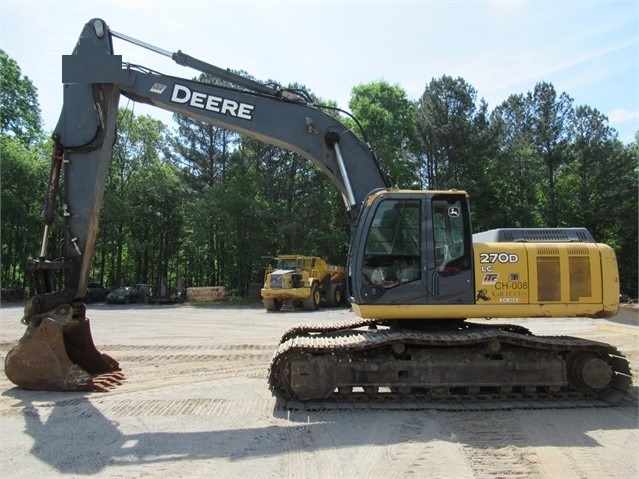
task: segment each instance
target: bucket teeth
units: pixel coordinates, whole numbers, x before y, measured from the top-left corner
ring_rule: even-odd
[[[120,385],[124,382],[125,378],[124,374],[120,372],[113,372],[99,375],[92,378],[93,383],[94,391],[107,392],[112,389]]]

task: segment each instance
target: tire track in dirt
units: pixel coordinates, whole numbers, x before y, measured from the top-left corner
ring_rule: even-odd
[[[313,457],[321,474],[317,477],[323,477],[329,479],[335,478],[336,479],[344,477],[354,477],[349,475],[343,476],[344,465],[340,462],[340,446],[334,442],[333,435],[329,433],[329,428],[323,426],[311,428],[311,440],[314,445],[313,448],[314,450]]]
[[[115,344],[106,346],[102,349],[113,351],[128,351],[132,350],[141,351],[187,351],[191,352],[196,351],[233,351],[238,350],[263,351],[270,352],[271,356],[277,349],[276,345],[233,344],[198,345],[147,345]]]
[[[105,394],[111,396],[124,395],[132,393],[150,393],[155,390],[157,392],[181,389],[200,389],[210,383],[210,388],[216,390],[225,388],[224,381],[231,379],[259,379],[264,381],[264,389],[267,390],[266,379],[266,369],[260,365],[232,365],[216,368],[198,368],[196,363],[192,368],[188,363],[181,363],[179,369],[165,365],[154,367],[141,367],[137,368],[127,367],[123,368],[126,378],[122,385],[116,387]]]
[[[527,439],[519,420],[511,414],[491,413],[457,413],[441,413],[438,417],[445,428],[449,430],[451,435],[461,446],[461,451],[465,456],[472,470],[473,476],[478,478],[493,477],[518,479],[522,478],[531,479],[542,477],[536,455],[526,452]]]
[[[171,391],[201,389],[210,381],[214,390],[220,389],[220,385],[213,383],[235,378],[263,379],[265,392],[268,366],[272,356],[272,346],[241,344],[235,345],[189,347],[185,346],[153,345],[118,345],[110,349],[127,353],[117,358],[126,378],[123,383],[106,393],[89,393],[67,392],[55,394],[58,400],[33,403],[25,405],[12,398],[0,397],[0,417],[19,417],[28,414],[46,417],[53,407],[60,408],[80,407],[88,401],[95,402],[98,408],[106,414],[125,415],[192,415],[191,408],[196,408],[202,416],[230,414],[234,407],[226,404],[224,399],[162,400],[138,399],[139,395],[148,396],[154,390]],[[263,400],[244,401],[235,406],[235,413],[243,411],[248,414],[257,412],[268,415],[273,411],[274,399],[266,392]],[[68,399],[69,395],[83,395],[78,399]],[[194,354],[175,354],[182,351],[194,352]],[[118,403],[117,398],[128,397]]]
[[[633,477],[637,472],[628,467],[623,468],[625,451],[629,445],[636,450],[636,440],[631,433],[628,433],[626,442],[622,441],[614,448],[601,447],[610,431],[602,428],[602,420],[598,413],[584,410],[579,413],[579,418],[576,422],[574,416],[569,419],[555,412],[549,411],[542,415],[532,411],[523,424],[528,435],[533,443],[562,444],[568,446],[561,449],[551,447],[539,448],[538,458],[544,477],[604,477],[610,479]],[[609,425],[625,425],[637,421],[636,407],[617,407],[606,411],[606,420]]]
[[[116,355],[126,377],[125,388],[118,387],[114,391],[130,392],[132,390],[143,390],[182,387],[200,384],[207,381],[234,378],[266,379],[269,365],[272,357],[272,347],[263,345],[242,345],[206,346],[191,348],[187,346],[175,347],[166,345],[116,346],[124,354]],[[195,354],[176,354],[181,351],[193,352]]]
[[[153,399],[145,399],[129,398],[125,399],[93,401],[89,398],[76,398],[76,399],[47,402],[40,401],[27,404],[15,405],[9,409],[3,408],[0,412],[0,416],[5,418],[31,416],[46,420],[53,411],[66,414],[70,417],[84,417],[98,409],[101,414],[110,417],[146,417],[191,416],[204,417],[227,416],[249,416],[254,415],[267,416],[271,414],[274,406],[274,400],[258,399],[250,399],[240,402],[216,398]]]
[[[100,404],[100,411],[105,415],[118,417],[135,416],[141,417],[150,416],[168,417],[181,416],[212,417],[229,416],[248,416],[252,414],[267,415],[272,411],[273,406],[272,401],[259,400],[250,400],[242,401],[241,408],[236,401],[214,398],[184,398],[186,399],[163,400],[136,399],[121,401],[116,401],[111,404]]]
[[[238,344],[234,345],[192,347],[184,346],[152,345],[118,346],[122,354],[120,360],[127,379],[126,384],[115,390],[127,400],[101,401],[100,409],[105,415],[120,417],[129,415],[138,416],[194,416],[198,417],[223,416],[245,417],[258,415],[265,416],[272,414],[274,400],[270,394],[252,394],[248,391],[226,397],[233,388],[227,384],[230,379],[263,379],[265,392],[268,365],[272,356],[272,347],[263,345]],[[185,398],[148,398],[154,390],[160,393]],[[121,396],[116,393],[109,398]]]
[[[368,477],[360,469],[352,470],[351,461],[345,455],[344,449],[352,449],[352,444],[363,444],[365,449],[357,454],[367,454],[369,450],[368,441],[376,441],[377,434],[372,432],[363,439],[358,429],[343,426],[352,423],[353,418],[349,413],[330,411],[308,414],[297,411],[286,411],[279,409],[279,414],[285,414],[288,420],[293,426],[284,429],[286,436],[286,452],[283,460],[287,467],[286,471],[282,471],[283,477],[296,478],[314,477],[332,479],[356,477]],[[368,420],[363,424],[369,424]],[[352,439],[358,437],[356,441]]]
[[[428,470],[428,477],[450,477],[451,471],[451,464],[455,464],[455,470],[459,477],[473,477],[471,468],[464,469],[463,462],[460,458],[460,447],[442,434],[442,428],[438,421],[434,419],[430,413],[424,413],[417,418],[411,413],[396,411],[392,415],[385,411],[384,416],[389,418],[389,423],[384,425],[384,434],[380,438],[385,446],[381,449],[381,454],[369,468],[366,477],[377,478],[396,477],[421,479],[424,475],[424,471]]]
[[[315,424],[290,428],[287,433],[286,444],[287,444],[284,461],[287,466],[287,470],[283,477],[294,478],[304,478],[308,477],[332,479],[337,479],[350,476],[343,476],[337,449],[332,445],[326,443],[325,432],[321,425]]]
[[[121,363],[129,363],[144,362],[157,364],[180,363],[189,362],[202,363],[223,362],[221,361],[232,362],[244,361],[255,362],[264,362],[268,366],[271,356],[243,354],[233,355],[229,354],[221,355],[212,354],[208,355],[183,355],[168,354],[164,355],[151,355],[147,356],[133,355],[121,355],[117,360]]]
[[[383,418],[367,417],[367,424],[361,436],[367,443],[362,445],[363,451],[359,451],[359,455],[364,458],[361,463],[367,466],[364,477],[378,477],[377,469],[380,469],[390,476],[403,477],[401,470],[397,471],[390,460],[389,452],[392,458],[393,453],[396,449],[396,444],[394,444],[392,439],[397,430],[395,423],[396,418],[396,414],[391,414],[392,420],[388,417]],[[350,466],[347,470],[352,478],[363,471],[352,470],[352,465],[346,463],[345,466]],[[388,444],[388,449],[381,445]]]
[[[380,415],[375,411],[369,412],[353,411],[348,419],[359,423],[358,429],[349,432],[354,436],[348,440],[358,446],[356,452],[358,457],[357,461],[345,459],[343,465],[346,477],[365,477],[369,478],[384,477],[403,477],[404,464],[393,460],[397,452],[397,444],[394,440],[398,431],[404,432],[404,423],[399,422],[400,415],[392,411],[388,414]],[[357,466],[362,464],[367,467],[363,470],[358,468]],[[336,434],[341,434],[341,428],[337,427]]]
[[[287,467],[282,476],[292,479],[302,479],[306,478],[307,462],[306,456],[312,445],[308,437],[306,437],[308,429],[306,425],[300,425],[300,426],[289,428],[287,432],[285,440],[287,445],[284,463]]]
[[[465,467],[460,458],[463,454],[462,448],[442,435],[440,424],[427,413],[417,419],[414,413],[401,411],[318,411],[306,416],[308,422],[300,424],[288,432],[287,443],[288,455],[284,461],[289,467],[288,473],[283,470],[283,477],[352,477],[381,478],[396,477],[420,479],[424,477],[424,471],[428,471],[428,477],[450,477],[452,463],[456,472],[463,471],[458,477],[473,477],[471,466]],[[289,421],[303,421],[304,413],[290,413]],[[318,473],[319,464],[323,464],[322,472]]]

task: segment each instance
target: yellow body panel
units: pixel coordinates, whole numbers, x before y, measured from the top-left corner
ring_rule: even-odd
[[[276,289],[264,288],[260,290],[262,298],[272,299],[289,300],[303,300],[309,297],[311,293],[311,288],[302,288],[280,289]]]
[[[599,317],[603,318],[613,316],[617,313],[618,307],[612,311],[603,309],[602,305],[589,304],[581,305],[555,304],[503,304],[487,305],[483,304],[451,305],[432,304],[428,305],[397,305],[367,304],[361,305],[352,303],[353,311],[361,318],[398,320],[449,319],[484,318],[511,318],[544,317]]]
[[[619,284],[618,271],[614,251],[604,244],[590,243],[522,243],[474,243],[474,276],[475,304],[424,304],[385,305],[381,304],[352,304],[354,312],[364,318],[391,319],[432,319],[542,317],[611,317],[618,313]]]

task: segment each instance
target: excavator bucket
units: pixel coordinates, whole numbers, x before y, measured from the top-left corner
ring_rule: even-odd
[[[31,390],[66,391],[106,391],[122,383],[124,377],[117,361],[105,354],[99,353],[94,345],[90,329],[89,320],[85,318],[77,319],[72,317],[71,308],[58,308],[56,313],[44,315],[37,326],[30,325],[18,344],[7,355],[5,361],[5,374],[14,384],[21,388]],[[62,310],[62,314],[55,314]]]

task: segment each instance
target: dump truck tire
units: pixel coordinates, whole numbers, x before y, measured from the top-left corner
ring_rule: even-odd
[[[325,298],[327,307],[333,308],[339,306],[343,300],[341,287],[337,284],[331,283],[329,290],[326,294]]]
[[[280,311],[282,307],[283,303],[283,301],[278,299],[270,298],[264,298],[263,303],[267,311]]]
[[[310,296],[303,301],[303,305],[304,309],[310,311],[317,310],[319,307],[321,299],[321,292],[318,284],[314,283],[311,288],[311,292]]]

